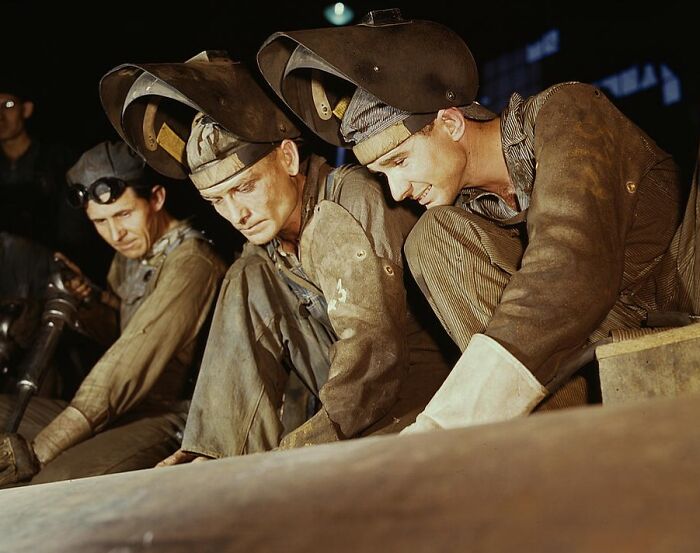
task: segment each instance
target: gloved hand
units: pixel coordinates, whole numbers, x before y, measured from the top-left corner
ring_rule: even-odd
[[[40,469],[40,465],[36,457],[32,447],[21,435],[14,433],[0,433],[0,487],[29,479],[37,473]]]
[[[329,417],[325,409],[321,408],[321,410],[299,427],[291,432],[281,440],[280,445],[275,449],[283,450],[308,446],[337,441],[342,439],[335,425]]]
[[[503,421],[528,414],[547,396],[547,391],[521,362],[495,340],[484,334],[475,334],[447,378],[415,422],[402,430],[400,435]]]

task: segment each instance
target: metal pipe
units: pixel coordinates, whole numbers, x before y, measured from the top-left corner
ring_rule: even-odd
[[[57,267],[50,275],[47,290],[47,296],[38,333],[32,347],[22,361],[18,371],[20,376],[17,385],[17,398],[14,408],[5,424],[5,431],[10,433],[16,432],[32,396],[36,394],[40,388],[65,326],[73,324],[76,315],[79,302],[65,287],[61,274],[61,268]]]

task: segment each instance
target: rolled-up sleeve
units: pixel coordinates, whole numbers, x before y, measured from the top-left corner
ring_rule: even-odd
[[[209,309],[215,297],[222,270],[220,265],[213,259],[198,252],[192,240],[184,243],[168,256],[162,269],[156,287],[137,310],[119,338],[108,350],[93,368],[79,389],[71,404],[87,418],[93,431],[97,431],[144,399],[160,376],[168,363],[180,350],[195,340],[207,317]]]

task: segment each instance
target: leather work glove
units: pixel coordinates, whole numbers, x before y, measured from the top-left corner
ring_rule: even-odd
[[[529,414],[546,396],[548,392],[525,366],[498,342],[484,334],[475,334],[449,375],[415,422],[401,431],[401,435],[504,421]]]
[[[29,479],[37,473],[40,469],[40,465],[31,446],[21,435],[14,433],[0,433],[0,487]]]
[[[284,450],[308,446],[337,441],[342,439],[334,424],[329,417],[325,409],[321,408],[321,410],[303,424],[283,438],[278,446],[277,450]]]

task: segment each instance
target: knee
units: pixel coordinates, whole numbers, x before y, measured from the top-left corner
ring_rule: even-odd
[[[451,206],[430,208],[422,215],[409,234],[405,243],[404,250],[408,264],[412,271],[419,270],[419,266],[431,265],[439,262],[446,257],[454,257],[456,244],[478,246],[481,242],[481,234],[476,216],[461,209]]]

